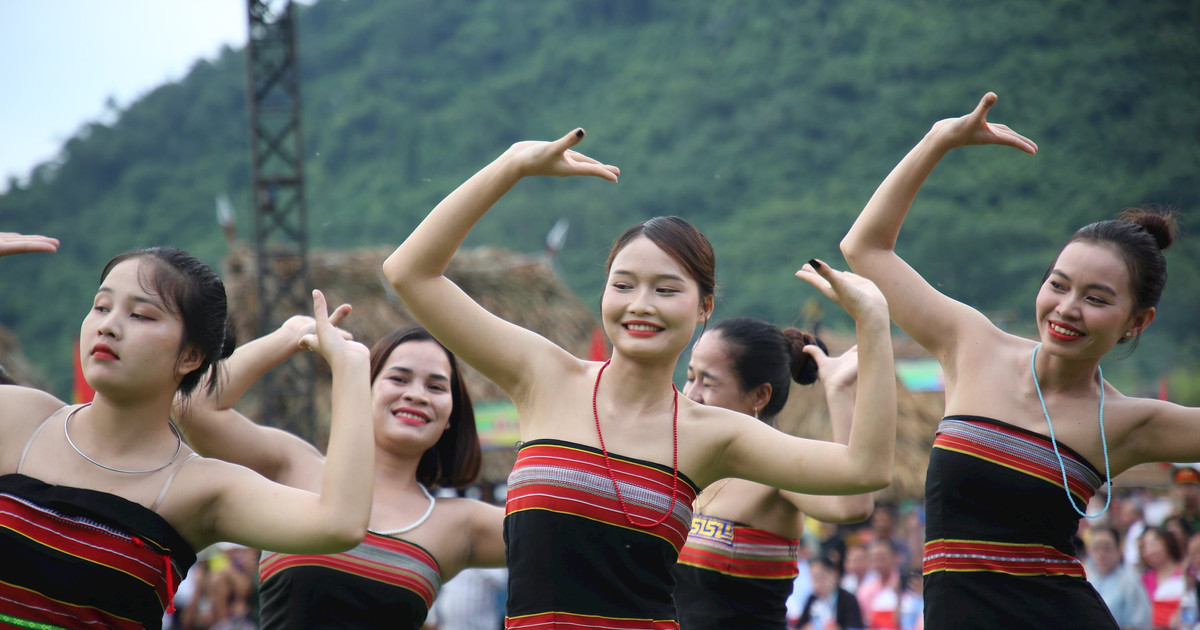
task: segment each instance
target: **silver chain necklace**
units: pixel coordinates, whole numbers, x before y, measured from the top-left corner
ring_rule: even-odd
[[[380,531],[368,530],[372,533],[383,536],[392,536],[408,532],[420,526],[430,517],[435,505],[435,499],[424,485],[419,484],[419,487],[429,502],[428,507],[422,516],[414,522],[406,526],[396,529]]]
[[[93,464],[110,471],[126,474],[146,474],[160,471],[170,466],[176,460],[182,449],[182,438],[179,431],[172,422],[168,421],[169,426],[177,439],[177,446],[175,452],[167,462],[157,467],[143,470],[129,470],[108,466],[88,456],[74,443],[69,433],[69,424],[73,416],[81,409],[91,405],[87,403],[75,408],[70,412],[64,421],[64,434],[69,445],[81,456]]]

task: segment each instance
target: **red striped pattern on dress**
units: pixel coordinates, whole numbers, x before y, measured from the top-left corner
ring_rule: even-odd
[[[116,630],[144,630],[141,623],[91,607],[75,605],[49,597],[21,586],[0,582],[0,627],[37,628],[41,630],[69,630],[102,628]]]
[[[952,451],[979,458],[1007,468],[1033,476],[1062,488],[1062,472],[1048,439],[1044,436],[1030,434],[992,424],[958,418],[947,418],[940,421],[933,447]],[[1066,469],[1069,491],[1082,505],[1086,505],[1102,481],[1090,467],[1076,458],[1059,444],[1059,449]]]
[[[770,532],[711,516],[695,515],[686,543],[680,554],[679,563],[717,572],[734,577],[762,579],[793,579],[799,574],[797,565],[799,542]]]
[[[427,608],[431,606],[441,586],[440,572],[436,560],[422,548],[406,541],[368,532],[363,542],[349,551],[332,554],[311,555],[264,552],[260,561],[260,576],[264,582],[288,568],[303,566],[322,567],[373,580],[414,592],[424,600]]]
[[[653,528],[631,527],[616,496],[602,453],[560,444],[540,443],[526,445],[521,450],[509,480],[506,510],[508,514],[533,509],[564,513],[650,534],[666,540],[677,550],[682,548],[690,528],[692,502],[697,494],[693,487],[681,479],[676,488],[676,499],[672,514],[661,524]],[[661,518],[670,506],[673,476],[671,472],[610,453],[609,460],[626,505],[635,523],[650,523]]]
[[[926,543],[923,565],[924,575],[940,571],[963,572],[990,572],[1021,576],[1064,576],[1085,578],[1084,568],[1078,559],[1047,545],[990,542],[986,541],[938,539]]]
[[[505,626],[506,630],[540,630],[555,629],[578,630],[679,630],[679,624],[673,620],[661,620],[627,619],[554,612],[549,612],[518,617],[507,617]]]
[[[12,495],[0,494],[0,527],[25,539],[30,547],[42,547],[132,577],[154,590],[164,611],[170,600],[163,556],[141,540],[84,518],[70,516],[30,503]],[[95,608],[77,606],[13,584],[0,583],[0,614],[26,620],[40,620],[62,617],[66,628],[93,628],[97,627],[136,628],[141,626],[132,621]],[[181,578],[173,568],[172,582],[177,583]]]

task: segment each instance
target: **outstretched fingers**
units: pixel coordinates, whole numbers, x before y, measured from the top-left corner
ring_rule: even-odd
[[[1016,148],[1032,155],[1037,153],[1039,147],[1033,141],[1012,130],[1004,124],[993,123],[989,125],[996,137],[997,143]]]
[[[812,259],[794,275],[821,291],[825,296],[839,305],[857,320],[861,316],[882,314],[883,318],[887,318],[887,301],[874,283],[867,279],[850,272],[839,271],[816,259]]]
[[[0,232],[0,256],[13,255],[25,253],[42,252],[51,253],[56,252],[59,245],[58,239],[39,235],[27,235],[9,232]]]
[[[620,173],[619,168],[605,164],[580,152],[571,149],[580,143],[586,135],[582,128],[577,128],[564,136],[554,143],[556,151],[561,151],[563,164],[567,167],[567,172],[563,175],[588,175],[600,177],[617,183]]]
[[[329,315],[325,298],[323,294],[320,290],[314,289],[312,293],[313,301],[313,318],[315,323],[314,332],[303,335],[298,342],[301,349],[309,351],[320,351],[320,339],[323,326],[329,326]]]
[[[1017,133],[1004,124],[987,122],[987,115],[990,110],[998,101],[998,96],[993,92],[988,92],[983,96],[970,116],[975,125],[984,130],[987,136],[985,143],[996,144],[1013,147],[1030,154],[1037,154],[1038,146],[1031,140]]]

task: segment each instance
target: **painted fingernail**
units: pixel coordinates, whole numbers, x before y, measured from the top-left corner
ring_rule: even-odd
[[[577,138],[581,138],[584,136],[584,132],[582,128],[576,130],[575,134]]]
[[[816,270],[820,269],[822,265],[819,261],[814,258],[808,261],[814,270]]]

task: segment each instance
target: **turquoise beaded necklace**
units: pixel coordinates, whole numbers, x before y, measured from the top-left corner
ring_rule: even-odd
[[[1108,509],[1111,502],[1111,471],[1103,420],[1104,404],[1104,384],[1102,370],[1097,364],[1099,386],[1100,387],[1099,424],[1105,467],[1106,482],[1109,487],[1104,508],[1095,515],[1090,515],[1078,508],[1072,498],[1068,485],[1064,461],[1059,451],[1055,438],[1053,427],[1040,386],[1036,370],[1036,355],[1042,344],[1038,343],[1034,348],[1031,357],[1031,370],[1036,391],[1046,420],[1049,428],[1050,440],[1062,474],[1063,486],[1069,502],[1072,507],[1080,516],[1091,519],[1100,518]]]

